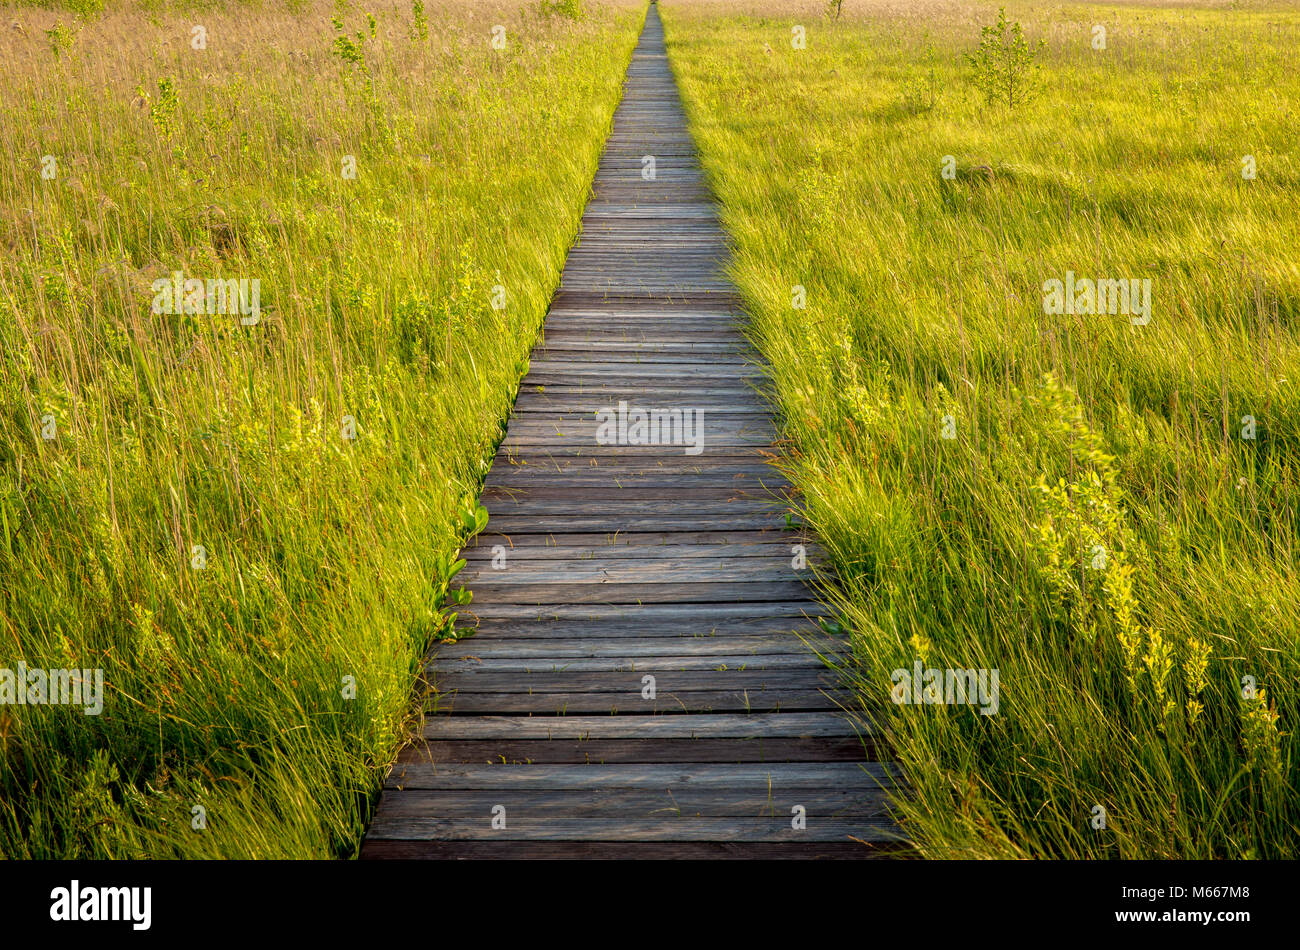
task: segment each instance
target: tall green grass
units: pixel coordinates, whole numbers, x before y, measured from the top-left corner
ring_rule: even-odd
[[[422,652],[445,627],[444,599],[467,505],[471,507],[579,218],[643,13],[640,3],[588,4],[580,20],[513,3],[430,4],[424,38],[411,4],[386,1],[188,8],[111,3],[102,15],[86,4],[10,11],[17,26],[0,35],[0,131],[6,146],[0,186],[0,667],[103,668],[108,683],[102,716],[66,707],[0,706],[0,855],[11,857],[312,857],[354,854],[379,778],[409,725]],[[260,279],[262,318],[152,313],[152,281],[178,271],[187,277]],[[193,25],[207,28],[207,49],[192,48]],[[489,45],[495,25],[506,28],[505,50]],[[56,177],[42,178],[45,156],[54,156]],[[345,155],[355,158],[356,178],[344,178]]]
[[[895,807],[920,852],[931,857],[1292,857],[1300,853],[1300,575],[1300,158],[1294,133],[1300,12],[1291,4],[1007,4],[1031,40],[1044,39],[1035,98],[1025,107],[989,106],[963,58],[997,16],[996,4],[848,2],[838,23],[821,16],[822,3],[663,3],[670,57],[736,250],[733,276],[746,298],[790,439],[789,467],[833,562],[823,586],[853,635],[850,675],[911,781]],[[1121,315],[1045,314],[1043,283],[1070,271],[1081,277],[1151,279],[1154,313],[1146,326]],[[989,717],[968,706],[891,704],[892,671],[925,667],[1000,670],[1000,709]],[[1107,26],[1107,50],[1091,48],[1094,24]],[[794,25],[806,27],[806,49],[791,47]],[[1244,156],[1255,156],[1258,177],[1243,179]],[[794,309],[796,285],[806,290],[806,309]]]

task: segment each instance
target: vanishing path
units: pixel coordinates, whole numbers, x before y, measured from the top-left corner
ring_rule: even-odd
[[[440,649],[431,661],[438,703],[419,742],[404,750],[388,779],[362,857],[867,857],[894,832],[882,803],[895,769],[875,761],[868,726],[841,713],[834,676],[809,646],[828,653],[844,647],[814,622],[821,610],[793,564],[803,538],[784,527],[785,478],[767,464],[776,430],[768,407],[754,389],[764,370],[738,328],[739,301],[720,271],[727,250],[669,68],[657,9],[651,5],[584,217],[582,240],[572,250],[482,497],[492,517],[459,579],[473,592],[478,635]],[[623,401],[630,409],[681,409],[683,425],[703,414],[703,446],[599,444],[597,413]],[[806,811],[806,829],[792,828],[796,805]],[[647,154],[655,158],[654,180],[642,177]],[[492,826],[495,806],[504,806],[504,828]]]

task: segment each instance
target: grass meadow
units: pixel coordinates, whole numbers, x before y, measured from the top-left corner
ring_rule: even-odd
[[[1275,0],[1005,4],[1032,64],[983,85],[970,59],[1002,4],[984,0],[801,0],[663,0],[669,57],[735,253],[729,272],[743,296],[783,428],[784,463],[829,557],[817,584],[854,645],[845,673],[909,778],[892,805],[920,855],[936,858],[1294,858],[1300,856],[1300,94],[1300,4]],[[53,0],[4,4],[0,62],[0,667],[104,669],[103,710],[0,704],[0,854],[2,858],[354,856],[383,773],[420,715],[421,656],[454,622],[458,547],[478,525],[475,500],[582,211],[646,5],[642,2]],[[921,668],[998,670],[999,707],[896,703],[895,671]],[[189,307],[190,281],[257,280],[256,308]],[[1075,295],[1076,280],[1131,286],[1128,308]],[[1048,304],[1053,280],[1070,287],[1068,307]]]
[[[838,20],[812,2],[683,0],[661,4],[673,66],[736,253],[731,272],[751,311],[753,340],[773,366],[772,393],[784,416],[788,468],[803,495],[802,517],[820,533],[832,560],[822,586],[855,644],[849,674],[911,780],[895,808],[921,853],[931,857],[1295,858],[1300,850],[1300,521],[1300,160],[1296,137],[1300,7],[1280,2],[1006,3],[1031,49],[1041,40],[1027,99],[991,101],[968,60],[999,4],[845,0]],[[1000,671],[1000,709],[892,703],[893,672],[922,667]],[[1150,281],[1150,316],[1046,310],[1047,283],[1079,278]]]
[[[359,0],[200,4],[74,1],[6,6],[0,38],[0,133],[6,152],[0,171],[0,667],[104,669],[103,714],[88,717],[77,707],[0,706],[0,857],[341,857],[354,853],[381,776],[419,708],[412,702],[426,646],[446,629],[456,550],[474,517],[474,501],[579,218],[644,11],[638,2],[589,4],[574,18],[543,4]],[[159,310],[159,284],[183,280],[258,279],[260,304],[233,315],[185,312],[189,290]]]

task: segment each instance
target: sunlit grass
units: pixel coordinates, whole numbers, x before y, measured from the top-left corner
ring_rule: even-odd
[[[541,15],[534,3],[429,2],[423,39],[410,3],[267,3],[246,6],[64,5],[6,10],[0,126],[6,153],[0,172],[0,666],[104,668],[108,687],[102,716],[56,707],[0,706],[0,855],[12,857],[321,856],[354,854],[379,779],[409,723],[422,652],[444,624],[440,610],[466,507],[474,499],[577,224],[642,15],[641,3],[587,4],[583,19]],[[248,326],[231,316],[154,314],[152,281],[173,274],[260,280],[261,320]],[[489,45],[495,25],[505,26],[505,50]],[[193,48],[196,24],[206,29],[206,49]],[[335,49],[337,15],[350,42]]]
[[[1300,688],[1300,162],[1294,133],[1300,13],[1292,3],[1007,6],[1032,40],[1045,39],[1036,97],[1024,108],[988,107],[963,59],[996,16],[996,4],[847,2],[839,23],[822,17],[823,3],[681,1],[662,4],[671,59],[736,251],[733,276],[745,296],[790,438],[790,468],[837,571],[826,590],[853,633],[853,677],[913,784],[897,805],[908,832],[927,856],[1296,857],[1300,840],[1297,710]],[[922,658],[927,667],[1000,670],[1000,711],[890,704],[891,673]],[[1064,275],[1152,280],[1152,321],[1137,326],[1125,315],[1045,314],[1042,285]],[[1107,26],[1106,50],[1091,47],[1094,25]],[[802,25],[808,46],[792,48],[792,27]],[[1244,157],[1254,156],[1257,177],[1242,178]]]

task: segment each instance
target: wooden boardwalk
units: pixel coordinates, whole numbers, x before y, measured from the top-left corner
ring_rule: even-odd
[[[817,546],[785,526],[786,480],[768,464],[776,431],[769,408],[754,389],[764,370],[740,331],[738,299],[720,271],[728,250],[695,154],[666,54],[657,9],[651,6],[586,210],[582,240],[573,248],[482,496],[492,520],[466,556],[462,580],[473,592],[479,632],[430,658],[436,705],[419,742],[405,749],[388,778],[362,857],[871,857],[896,836],[883,802],[896,770],[876,759],[870,729],[839,707],[853,707],[818,654],[844,649],[815,622],[821,611],[795,565],[801,544],[812,562]],[[661,425],[659,444],[621,444],[599,425],[623,401],[630,416],[626,442],[636,441],[635,409],[681,410],[681,428]]]

